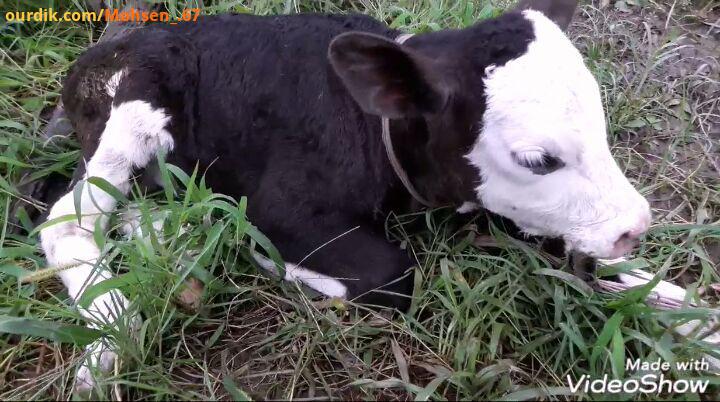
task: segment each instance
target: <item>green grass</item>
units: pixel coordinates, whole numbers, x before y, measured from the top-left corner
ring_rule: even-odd
[[[629,378],[623,359],[682,361],[717,352],[702,342],[675,336],[671,328],[691,318],[707,317],[708,311],[657,312],[628,296],[609,296],[588,292],[565,274],[563,263],[539,251],[537,245],[510,238],[480,215],[470,223],[461,223],[445,209],[388,219],[388,236],[418,259],[415,300],[408,315],[378,313],[347,303],[320,303],[295,287],[260,274],[248,261],[249,250],[270,246],[244,215],[247,199],[233,200],[208,190],[199,176],[164,165],[165,190],[159,194],[136,194],[118,209],[139,208],[147,234],[154,215],[166,215],[162,235],[145,242],[120,236],[116,230],[95,236],[118,279],[102,283],[94,291],[118,287],[133,301],[132,310],[141,312],[145,321],[136,339],[123,326],[99,330],[119,343],[122,364],[102,380],[100,397],[116,399],[215,399],[219,398],[368,399],[609,399],[601,395],[571,395],[566,376]],[[677,20],[697,18],[705,3],[675,8],[667,32],[648,39],[643,25],[610,8],[584,7],[571,34],[601,83],[614,153],[632,181],[653,203],[655,222],[634,262],[653,272],[667,270],[666,279],[699,290],[719,281],[720,251],[720,182],[712,160],[718,161],[718,103],[711,95],[718,76],[691,73],[669,79],[690,34],[677,26]],[[19,184],[51,174],[70,176],[79,156],[73,138],[43,139],[44,112],[58,101],[62,76],[72,62],[100,33],[87,24],[0,24],[0,333],[0,399],[69,399],[74,371],[83,358],[82,345],[100,333],[87,329],[59,281],[51,278],[23,284],[17,278],[45,267],[36,235],[10,234],[10,205],[20,197]],[[500,13],[506,4],[484,1],[245,1],[217,0],[207,3],[209,12],[237,11],[270,14],[308,11],[368,13],[410,33],[465,26]],[[200,309],[186,309],[175,300],[189,276],[206,284]],[[713,377],[707,399],[719,398],[717,376],[673,370],[665,375],[676,378]],[[634,15],[671,9],[668,2],[629,3]],[[183,1],[167,1],[169,9],[183,8]],[[123,218],[115,215],[109,227],[117,229]],[[38,1],[26,0],[20,4],[37,7]],[[698,399],[688,393],[674,398]],[[18,7],[6,2],[1,11]],[[20,222],[31,229],[21,213]]]

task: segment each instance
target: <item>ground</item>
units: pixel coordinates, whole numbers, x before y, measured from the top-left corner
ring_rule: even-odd
[[[136,195],[134,202],[146,217],[163,211],[169,215],[163,230],[167,236],[145,244],[113,234],[98,238],[121,279],[103,286],[120,288],[134,300],[133,308],[142,312],[145,324],[136,338],[121,329],[102,329],[120,344],[122,362],[104,381],[99,397],[118,399],[292,398],[297,399],[604,399],[603,395],[572,394],[567,379],[635,376],[625,371],[624,359],[683,361],[719,351],[701,342],[674,335],[672,327],[690,318],[707,319],[712,310],[669,312],[655,311],[628,296],[611,296],[588,292],[559,270],[567,270],[562,261],[539,250],[535,242],[512,239],[480,213],[471,223],[458,221],[446,209],[388,219],[388,236],[417,257],[419,264],[413,307],[407,315],[378,313],[337,301],[320,302],[292,286],[261,275],[247,260],[249,248],[265,246],[266,241],[244,217],[245,200],[227,200],[205,188],[196,174],[190,178],[168,165],[164,170],[168,191],[154,195]],[[654,272],[665,271],[665,279],[695,290],[714,307],[718,301],[720,252],[720,7],[717,1],[607,0],[582,4],[570,33],[601,85],[615,157],[653,207],[654,224],[631,264]],[[58,100],[62,76],[81,51],[98,39],[101,27],[84,24],[1,24],[0,34],[0,330],[0,399],[69,399],[72,379],[83,353],[81,345],[98,334],[88,330],[58,281],[47,276],[36,232],[18,231],[9,221],[31,230],[26,215],[11,216],[11,205],[21,198],[21,184],[51,175],[69,176],[79,157],[73,137],[46,139],[41,135],[49,113]],[[271,14],[313,10],[339,12],[354,10],[372,15],[411,33],[466,25],[501,12],[506,3],[483,1],[247,1],[208,0],[205,12],[237,11]],[[673,378],[711,378],[713,383],[701,399],[718,399],[720,381],[707,373],[672,369],[664,375]],[[179,299],[186,276],[207,288],[196,306]],[[38,6],[39,0],[0,5],[3,14],[14,6]],[[30,273],[41,272],[31,282],[18,280]],[[634,396],[630,399],[653,399],[659,395]],[[677,397],[695,400],[699,395],[683,394]],[[166,1],[171,9],[183,2]]]

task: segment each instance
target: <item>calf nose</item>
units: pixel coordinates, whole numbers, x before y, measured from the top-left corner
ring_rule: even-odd
[[[639,239],[648,229],[650,222],[649,217],[643,217],[636,225],[629,230],[625,232],[615,241],[613,249],[613,258],[616,258],[625,255],[639,244]]]

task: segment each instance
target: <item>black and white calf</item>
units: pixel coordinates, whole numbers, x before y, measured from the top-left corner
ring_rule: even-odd
[[[204,18],[196,24],[149,26],[87,50],[74,65],[64,85],[63,102],[80,140],[86,163],[86,177],[102,177],[127,194],[132,176],[153,162],[158,152],[166,151],[170,162],[190,170],[199,162],[212,189],[231,196],[249,196],[248,217],[272,240],[288,263],[286,279],[299,281],[328,295],[405,308],[412,289],[412,278],[403,275],[414,264],[406,253],[384,239],[382,227],[387,211],[409,211],[413,201],[389,161],[382,138],[381,117],[390,118],[389,129],[397,160],[418,193],[435,205],[454,205],[463,210],[479,205],[510,219],[527,233],[564,238],[568,248],[597,257],[617,257],[629,251],[651,222],[648,203],[629,183],[611,156],[598,86],[579,53],[563,32],[575,8],[575,2],[544,0],[464,29],[427,33],[396,41],[400,33],[369,17],[358,15],[297,15],[269,17],[230,15]],[[42,231],[42,245],[51,266],[73,266],[59,274],[74,299],[89,286],[109,277],[108,271],[94,268],[100,253],[91,233],[115,206],[114,198],[88,183],[81,196],[83,218],[54,225]],[[113,321],[129,302],[119,293],[111,292],[97,298],[83,314]],[[98,343],[91,347],[93,363],[109,369],[115,353]],[[52,208],[50,218],[76,213],[72,193],[61,198]],[[94,384],[87,366],[77,375],[80,387]]]

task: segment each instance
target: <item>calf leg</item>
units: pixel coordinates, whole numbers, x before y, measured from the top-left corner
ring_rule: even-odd
[[[95,152],[87,163],[85,178],[98,177],[104,179],[126,195],[129,191],[133,169],[145,167],[160,151],[172,149],[173,140],[166,128],[170,118],[163,110],[152,107],[149,103],[137,100],[114,104]],[[87,288],[111,277],[110,272],[104,267],[100,258],[100,251],[93,239],[93,230],[97,227],[104,231],[107,223],[107,214],[115,210],[116,202],[114,197],[86,181],[81,191],[80,204],[82,216],[79,222],[75,219],[50,226],[41,231],[41,242],[49,264],[55,267],[66,267],[58,273],[71,298],[77,300]],[[89,320],[90,326],[95,327],[101,322],[114,324],[128,306],[128,300],[117,291],[110,291],[95,298],[87,309],[80,307],[80,313]],[[105,340],[101,340],[89,346],[89,364],[85,364],[79,369],[76,380],[76,388],[81,391],[92,388],[95,384],[89,367],[96,365],[102,370],[110,370],[116,356]],[[62,196],[53,206],[47,218],[51,219],[76,214],[73,191]]]

